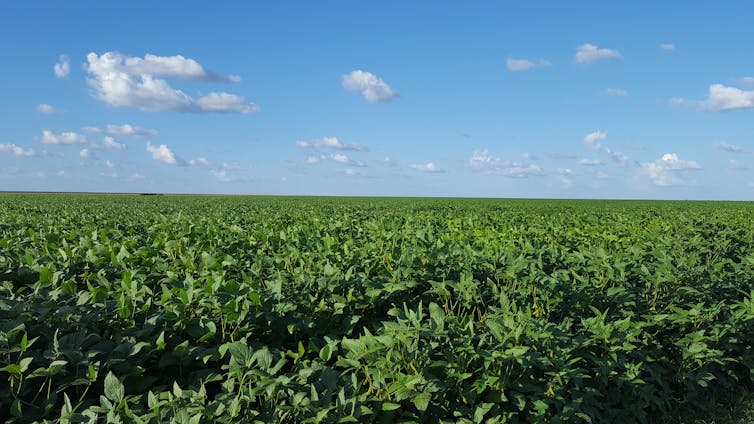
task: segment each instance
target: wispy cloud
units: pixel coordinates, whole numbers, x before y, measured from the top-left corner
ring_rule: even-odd
[[[195,167],[206,167],[210,166],[210,164],[209,160],[203,157],[199,157],[190,160],[186,163],[190,166]]]
[[[623,58],[622,55],[616,50],[605,48],[600,48],[597,46],[590,43],[582,44],[577,48],[577,52],[575,56],[575,61],[578,63],[592,63],[597,61],[611,59],[615,60]]]
[[[547,67],[552,65],[549,61],[542,59],[533,60],[527,59],[518,59],[508,58],[506,61],[506,66],[509,71],[516,72],[525,71],[540,67]]]
[[[719,150],[720,150],[733,153],[748,153],[748,151],[742,147],[722,141],[718,141],[713,145]]]
[[[53,70],[57,78],[62,78],[67,77],[70,73],[70,63],[69,58],[65,55],[60,55],[58,62],[54,64]]]
[[[605,91],[606,94],[610,96],[622,97],[626,97],[628,96],[628,92],[624,89],[616,88],[607,88]]]
[[[345,89],[352,92],[359,92],[368,102],[386,102],[398,97],[398,93],[380,78],[370,72],[359,70],[355,70],[347,74],[342,76],[342,84]]]
[[[602,143],[603,140],[607,138],[607,132],[599,131],[595,131],[586,135],[584,139],[584,143],[595,150],[606,155],[610,157],[614,160],[618,162],[624,163],[628,160],[627,156],[619,152],[614,151]]]
[[[599,166],[603,164],[602,160],[596,159],[583,159],[579,160],[579,165],[584,166]]]
[[[47,114],[55,114],[60,113],[60,111],[56,109],[56,108],[49,104],[43,103],[44,104],[39,104],[36,109],[38,113]]]
[[[660,49],[667,52],[671,52],[675,50],[675,45],[672,43],[663,43],[659,45],[659,47]]]
[[[109,124],[103,129],[98,127],[92,126],[83,127],[81,130],[88,133],[103,134],[111,136],[126,136],[149,137],[155,136],[159,133],[153,129],[145,129],[134,126],[130,124],[117,125]]]
[[[116,52],[107,52],[101,55],[93,53],[87,55],[88,64],[85,69],[90,76],[87,80],[94,97],[113,106],[120,107],[129,106],[148,111],[170,111],[196,113],[256,113],[260,110],[255,104],[247,102],[244,97],[223,92],[212,92],[199,98],[195,98],[170,86],[167,81],[157,77],[167,77],[208,82],[237,82],[241,79],[236,76],[223,76],[207,71],[197,61],[181,56],[159,56],[148,54],[143,58],[126,56]]]
[[[420,172],[431,173],[441,173],[446,172],[440,168],[433,162],[426,162],[428,163],[414,164],[409,165],[409,168]]]
[[[737,171],[745,171],[749,169],[747,165],[741,163],[741,162],[731,159],[730,161],[729,159],[727,164],[729,169]]]
[[[488,174],[500,175],[512,178],[525,178],[531,176],[538,176],[543,175],[542,169],[537,165],[524,162],[507,160],[491,156],[486,149],[480,153],[475,151],[469,161],[469,165],[472,170],[482,172]]]
[[[300,140],[295,142],[295,145],[300,148],[309,149],[329,149],[349,151],[364,151],[368,150],[364,146],[357,144],[351,144],[343,143],[336,137],[325,137],[320,139],[308,141],[304,141]]]

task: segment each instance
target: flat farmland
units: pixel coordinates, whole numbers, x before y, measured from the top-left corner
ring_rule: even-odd
[[[688,414],[701,416],[696,407],[728,393],[752,391],[754,356],[754,204],[744,202],[618,201],[458,199],[0,194],[0,420],[7,422],[327,422],[456,422],[465,423],[594,422],[657,422]]]

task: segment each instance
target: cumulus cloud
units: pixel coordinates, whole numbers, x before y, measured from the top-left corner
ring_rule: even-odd
[[[360,167],[365,167],[366,165],[362,162],[353,160],[344,154],[334,154],[329,157],[335,162],[346,165]]]
[[[538,166],[534,164],[528,164],[524,162],[506,160],[492,156],[485,150],[480,153],[475,151],[469,161],[469,165],[472,170],[490,174],[494,174],[512,178],[525,178],[531,176],[536,176],[543,175],[542,169]]]
[[[739,109],[745,109],[754,108],[754,90],[745,90],[735,87],[726,86],[722,84],[712,84],[709,88],[709,94],[707,99],[699,101],[695,100],[688,100],[681,98],[675,98],[671,99],[671,103],[678,106],[690,106],[704,111],[717,112],[721,112]]]
[[[110,169],[115,168],[116,164],[110,160],[106,160],[105,162],[105,166]]]
[[[606,92],[607,95],[619,97],[624,97],[628,96],[628,92],[624,89],[616,88],[607,88],[605,92]]]
[[[43,103],[44,104],[39,104],[36,109],[39,113],[48,114],[54,114],[59,113],[59,111],[51,105]]]
[[[372,73],[360,70],[355,70],[350,73],[342,76],[342,86],[349,91],[360,93],[368,102],[386,102],[398,97],[398,93],[396,92],[387,84],[381,79]]]
[[[37,156],[33,149],[25,149],[13,143],[4,143],[0,145],[0,152],[20,157],[32,157]]]
[[[105,136],[103,139],[102,146],[103,148],[113,150],[125,150],[126,148],[125,144],[117,142],[113,137],[109,136]]]
[[[70,132],[54,133],[48,130],[44,130],[40,141],[44,144],[59,145],[75,145],[86,144],[87,140],[85,136],[81,134],[74,132]]]
[[[508,58],[506,61],[506,66],[508,70],[514,72],[525,71],[533,69],[539,67],[544,67],[551,66],[551,63],[549,61],[542,59],[535,60],[525,59],[516,59]]]
[[[603,164],[602,160],[596,159],[581,159],[580,161],[579,159],[579,164],[583,166],[599,166]]]
[[[558,174],[562,176],[573,176],[577,174],[572,170],[568,168],[558,168],[557,171]]]
[[[340,141],[335,137],[325,137],[320,139],[309,141],[296,141],[295,145],[300,148],[309,149],[329,149],[349,151],[366,151],[367,149],[363,146],[356,144],[347,144]]]
[[[595,150],[606,155],[610,157],[614,160],[618,162],[624,163],[628,160],[627,156],[619,152],[614,151],[602,143],[602,140],[606,139],[607,135],[607,132],[600,131],[596,131],[590,133],[586,135],[584,139],[584,143]]]
[[[147,141],[146,148],[147,152],[151,154],[153,160],[160,161],[167,164],[172,165],[176,164],[177,162],[176,156],[174,154],[165,144],[161,144],[158,146],[152,145],[151,141]]]
[[[733,153],[747,153],[747,150],[746,150],[742,147],[722,141],[715,143],[715,147],[719,150],[725,151]]]
[[[86,70],[90,76],[87,80],[94,97],[115,107],[129,106],[149,111],[170,111],[196,113],[249,113],[258,112],[259,108],[255,104],[247,102],[244,97],[223,92],[212,92],[200,98],[194,98],[183,92],[170,86],[167,81],[157,77],[168,77],[209,82],[236,82],[240,79],[234,75],[226,77],[207,71],[195,61],[181,56],[159,56],[147,54],[144,58],[126,56],[116,52],[107,52],[101,55],[88,53]]]
[[[92,154],[90,150],[86,148],[80,150],[79,155],[81,158],[86,159],[90,158],[92,155]]]
[[[109,124],[103,129],[92,126],[83,127],[82,131],[90,133],[101,134],[112,136],[129,136],[146,137],[155,136],[159,133],[153,129],[145,129],[133,126],[134,125],[127,124],[119,125]]]
[[[578,63],[592,63],[600,60],[613,59],[621,59],[622,57],[620,53],[616,50],[604,48],[600,48],[595,45],[588,43],[581,45],[577,48],[577,52],[575,56],[575,61]]]
[[[410,168],[420,172],[433,173],[441,173],[446,171],[441,169],[433,162],[429,162],[421,164],[413,164],[409,165]]]
[[[309,164],[314,164],[319,163],[324,156],[324,155],[317,156],[315,155],[311,155],[306,158],[306,163]]]
[[[59,55],[59,62],[55,63],[53,68],[55,74],[57,78],[62,78],[67,77],[70,73],[70,63],[69,58],[65,55]]]
[[[684,171],[695,170],[701,170],[702,168],[697,162],[693,161],[680,159],[675,153],[666,153],[659,159],[648,163],[642,164],[642,171],[655,185],[662,186],[682,185],[686,182],[680,178],[678,174]]]

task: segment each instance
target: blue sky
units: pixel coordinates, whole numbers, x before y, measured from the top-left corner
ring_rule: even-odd
[[[359,7],[355,2],[46,2],[4,2],[0,7],[0,51],[3,55],[0,107],[0,190],[354,195],[692,199],[750,199],[754,198],[754,58],[751,52],[753,6],[747,2],[600,2],[386,1]]]

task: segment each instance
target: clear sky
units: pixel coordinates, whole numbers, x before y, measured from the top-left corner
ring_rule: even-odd
[[[352,195],[693,199],[754,199],[754,4],[747,1],[514,2],[358,1],[203,2],[133,1],[4,1],[0,6],[0,117],[0,190]]]

